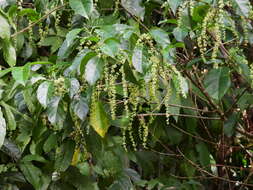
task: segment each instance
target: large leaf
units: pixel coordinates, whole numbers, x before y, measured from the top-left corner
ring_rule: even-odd
[[[66,36],[66,38],[63,43],[58,52],[58,57],[61,59],[67,58],[72,51],[72,50],[75,45],[75,39],[76,39],[78,34],[80,33],[82,29],[74,29],[70,31]]]
[[[0,13],[0,21],[1,25],[0,30],[0,38],[5,39],[9,39],[10,37],[10,26],[6,18]]]
[[[57,147],[57,135],[55,134],[51,134],[45,142],[43,146],[43,150],[47,153],[53,149],[53,148]]]
[[[217,69],[212,69],[207,75],[204,81],[206,92],[213,98],[217,100],[220,100],[225,94],[231,85],[229,68],[223,67],[221,67]]]
[[[115,57],[119,51],[120,46],[119,42],[115,39],[114,38],[110,38],[110,39],[105,40],[102,46],[101,47],[101,51],[107,55],[113,57]]]
[[[70,166],[74,152],[75,148],[75,144],[74,141],[67,141],[61,146],[60,151],[60,153],[56,155],[55,169],[58,171],[64,171]]]
[[[109,127],[109,121],[107,117],[106,113],[101,102],[97,101],[98,102],[94,102],[94,104],[92,108],[90,119],[90,123],[91,125],[94,129],[101,137],[105,137],[105,133],[106,134]]]
[[[66,115],[66,111],[65,113],[62,102],[60,97],[55,97],[53,98],[52,98],[48,105],[47,110],[48,119],[53,125],[57,125],[60,129],[64,126],[63,125]]]
[[[5,137],[6,133],[6,124],[5,120],[3,116],[3,114],[1,110],[1,106],[0,108],[0,148],[1,148],[4,142]]]
[[[71,0],[69,1],[70,7],[76,12],[74,13],[79,14],[88,19],[89,19],[89,17],[92,12],[94,7],[93,6],[93,0]]]
[[[169,37],[167,32],[159,28],[157,28],[150,30],[151,37],[152,36],[155,40],[156,42],[164,48],[168,46],[170,43]]]
[[[3,47],[3,53],[5,61],[7,62],[10,67],[11,67],[15,66],[16,62],[16,51],[14,47],[10,41],[8,40],[4,40]]]
[[[87,114],[89,110],[88,103],[87,105],[87,100],[85,98],[81,97],[80,99],[76,99],[71,102],[71,107],[76,115],[83,121],[86,119]]]
[[[251,5],[249,0],[234,0],[234,2],[237,6],[237,11],[239,14],[244,16],[247,17],[249,16],[250,11],[252,11],[251,9]]]
[[[12,75],[13,77],[16,81],[24,86],[25,86],[26,82],[29,78],[30,72],[30,65],[28,64],[22,67],[17,67],[12,70]]]
[[[37,98],[40,103],[43,107],[47,107],[48,104],[50,100],[51,95],[52,97],[53,89],[52,91],[53,87],[53,84],[51,82],[47,81],[44,81],[46,82],[41,83],[39,87],[38,86],[37,94]]]
[[[145,48],[145,46],[139,45],[135,47],[133,51],[132,60],[132,64],[133,66],[136,70],[137,71],[141,73],[146,73],[146,72],[148,69],[150,65],[150,62],[148,58],[147,52]]]
[[[85,68],[85,78],[90,85],[94,85],[96,82],[100,77],[103,71],[103,63],[102,59],[101,59],[98,57],[93,57],[93,58],[89,60]]]
[[[121,3],[124,8],[133,15],[140,18],[142,20],[144,19],[145,9],[141,4],[142,2],[142,0],[121,0]]]

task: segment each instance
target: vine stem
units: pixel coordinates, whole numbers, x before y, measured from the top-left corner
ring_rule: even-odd
[[[36,21],[32,23],[26,27],[19,31],[11,35],[11,37],[14,37],[24,32],[25,32],[31,28],[45,19],[51,14],[56,11],[66,6],[68,3],[65,3],[65,4],[58,6],[54,8],[47,13],[39,19]]]

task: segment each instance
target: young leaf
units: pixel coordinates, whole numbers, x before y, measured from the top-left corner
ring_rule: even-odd
[[[90,119],[90,123],[91,125],[94,129],[101,137],[105,137],[105,133],[106,134],[109,127],[109,121],[107,117],[106,113],[101,102],[97,101],[98,102],[94,102],[94,107],[90,108],[92,109]]]
[[[25,86],[26,82],[29,78],[30,72],[30,65],[28,64],[22,67],[15,67],[12,71],[12,75],[13,77],[16,81],[24,86]]]
[[[94,8],[93,5],[93,0],[71,0],[69,1],[70,7],[76,12],[74,13],[79,14],[88,19]]]
[[[1,148],[4,142],[5,137],[6,133],[6,123],[4,118],[3,115],[1,108],[0,106],[0,148]]]

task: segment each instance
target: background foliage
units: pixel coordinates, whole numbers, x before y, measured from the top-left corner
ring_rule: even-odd
[[[22,0],[0,0],[0,148],[0,190],[45,190],[106,189],[110,190],[157,189],[194,189],[249,189],[253,188],[252,173],[252,141],[253,137],[252,82],[252,47],[253,41],[252,22],[253,16],[252,1],[248,0],[103,0]]]

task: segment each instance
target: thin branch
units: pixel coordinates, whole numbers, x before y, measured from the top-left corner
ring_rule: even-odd
[[[220,120],[220,118],[214,117],[209,117],[199,116],[191,115],[181,114],[165,113],[148,113],[144,114],[137,114],[138,117],[142,117],[153,116],[164,116],[168,115],[173,116],[185,117],[194,118],[202,119],[211,120]]]
[[[24,32],[25,32],[37,24],[41,22],[45,19],[51,14],[56,11],[66,6],[68,3],[61,5],[56,7],[50,11],[46,14],[36,21],[32,23],[25,28],[11,35],[11,37],[14,37]]]
[[[209,172],[202,168],[197,164],[191,160],[186,157],[180,150],[181,149],[177,148],[179,153],[180,153],[185,160],[199,171],[208,175],[214,178],[215,179],[222,180],[220,181],[225,181],[231,183],[238,184],[246,186],[253,187],[253,184],[249,184],[237,181],[232,180],[225,178],[217,176]]]

